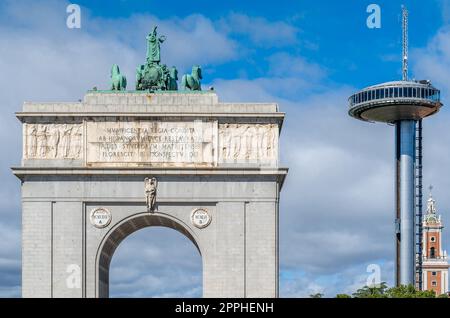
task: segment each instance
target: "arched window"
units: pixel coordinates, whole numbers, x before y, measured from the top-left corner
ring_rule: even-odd
[[[430,258],[435,258],[436,257],[435,252],[435,247],[431,247],[430,250]]]

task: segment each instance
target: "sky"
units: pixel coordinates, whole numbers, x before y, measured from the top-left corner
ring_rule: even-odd
[[[21,297],[21,225],[20,182],[12,175],[10,167],[19,165],[21,160],[21,127],[13,112],[20,111],[24,101],[78,101],[92,87],[107,89],[111,64],[117,63],[132,85],[135,67],[145,60],[145,36],[155,23],[167,38],[161,47],[163,63],[177,66],[180,74],[189,72],[192,64],[201,64],[204,74],[203,87],[214,86],[220,100],[228,102],[277,102],[286,116],[282,131],[280,152],[282,165],[290,169],[281,194],[280,213],[280,297],[306,297],[317,292],[331,298],[338,293],[351,293],[366,284],[369,264],[379,266],[382,279],[392,286],[394,250],[394,129],[388,125],[363,123],[348,117],[347,97],[365,86],[401,78],[401,4],[406,4],[410,12],[410,78],[429,79],[442,91],[444,105],[450,104],[450,0],[409,1],[353,0],[285,0],[169,1],[144,0],[73,1],[81,7],[81,29],[69,29],[66,24],[68,0],[1,0],[0,5],[0,112],[0,139],[3,147],[0,166],[0,297]],[[146,228],[131,235],[119,246],[112,260],[110,275],[110,295],[116,297],[201,297],[201,257],[190,241],[174,230],[163,228]],[[450,228],[450,111],[444,106],[439,114],[424,121],[424,185],[433,184],[438,211]],[[381,6],[381,29],[369,29],[365,23],[369,15],[365,10],[371,2]],[[450,246],[449,230],[444,228],[444,245]]]

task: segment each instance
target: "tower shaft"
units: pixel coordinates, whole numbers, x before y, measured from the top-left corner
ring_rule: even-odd
[[[412,120],[401,120],[396,122],[396,162],[397,160],[396,187],[397,233],[397,251],[396,274],[396,281],[397,285],[404,285],[415,284],[415,191],[414,187],[415,183],[415,161],[416,139],[416,121]]]

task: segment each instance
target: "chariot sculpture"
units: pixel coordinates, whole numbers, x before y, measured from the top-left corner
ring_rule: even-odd
[[[136,84],[135,89],[138,91],[148,90],[146,91],[178,91],[178,71],[175,66],[169,67],[165,64],[161,64],[161,45],[166,39],[165,35],[158,36],[156,25],[153,29],[146,37],[147,42],[146,59],[145,64],[139,65],[136,69]],[[182,76],[181,81],[182,90],[187,90],[200,91],[201,87],[202,71],[200,65],[193,65],[191,74],[186,74]],[[110,90],[117,91],[126,90],[127,82],[125,76],[121,74],[118,64],[113,64],[111,71],[111,81]]]
[[[146,37],[147,43],[146,63],[138,66],[136,70],[136,90],[149,90],[153,91],[158,90],[177,90],[178,88],[176,83],[177,79],[177,71],[175,67],[169,69],[166,64],[161,64],[160,44],[164,42],[166,38],[165,36],[158,36],[157,31],[157,26],[155,26],[150,34]]]

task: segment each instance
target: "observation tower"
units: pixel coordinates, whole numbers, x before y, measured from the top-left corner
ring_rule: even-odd
[[[366,88],[349,97],[349,115],[357,119],[370,122],[380,122],[395,125],[396,188],[396,234],[396,286],[413,284],[421,288],[422,232],[422,119],[437,113],[442,105],[440,98],[440,91],[433,86],[429,80],[408,80],[408,10],[403,6],[402,22],[403,26],[403,57],[402,80],[384,83]]]

